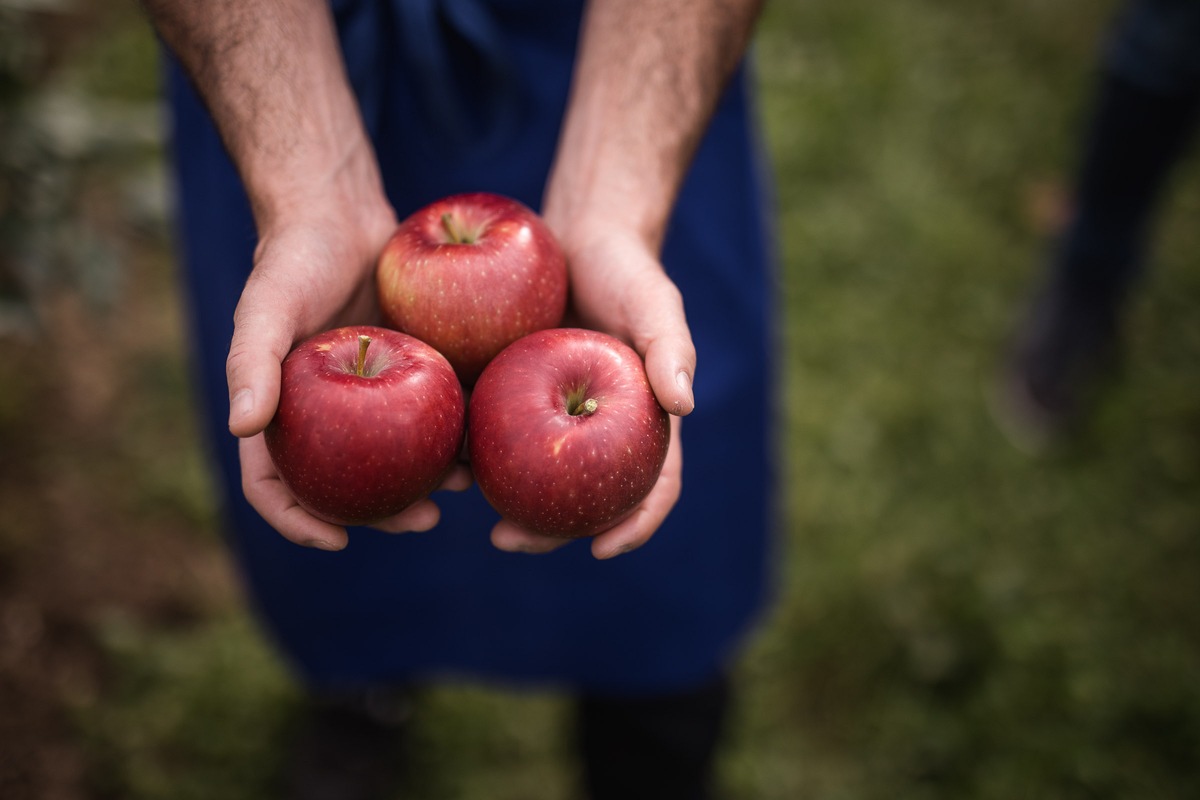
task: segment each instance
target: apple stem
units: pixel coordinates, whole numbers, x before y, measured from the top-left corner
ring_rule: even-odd
[[[371,342],[371,338],[364,334],[358,336],[359,345],[355,367],[356,376],[363,377],[364,375],[367,350]]]
[[[593,398],[589,398],[582,402],[577,402],[568,408],[568,413],[574,416],[584,415],[585,416],[593,414],[598,408],[598,401]]]
[[[441,220],[442,226],[448,235],[452,243],[459,244],[471,244],[475,240],[459,223],[456,217],[450,212],[442,213]]]

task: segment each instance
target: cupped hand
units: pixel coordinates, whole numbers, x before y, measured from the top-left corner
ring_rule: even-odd
[[[396,224],[387,212],[377,212],[377,218],[366,223],[336,218],[327,210],[310,209],[264,231],[255,252],[254,265],[234,313],[234,330],[226,367],[230,398],[229,429],[238,437],[249,437],[263,430],[273,416],[279,400],[281,362],[295,344],[313,334],[342,325],[376,323],[379,318],[374,277],[375,260]]]
[[[280,221],[263,226],[253,268],[235,312],[235,328],[226,365],[230,398],[229,429],[238,437],[243,489],[246,499],[276,531],[293,543],[329,550],[340,550],[349,542],[345,529],[308,515],[281,482],[269,456],[261,433],[274,415],[279,400],[281,363],[296,343],[320,331],[348,324],[377,324],[380,319],[375,284],[376,259],[397,224],[389,206],[381,201],[371,213],[361,203],[324,202],[298,206],[274,217]],[[390,532],[429,530],[441,515],[435,503],[427,498],[394,516],[371,525]],[[471,483],[468,469],[458,464],[444,481],[442,489],[463,490]]]
[[[551,208],[546,218],[561,239],[567,256],[571,290],[571,313],[580,326],[606,332],[631,344],[644,361],[651,388],[661,406],[671,414],[671,442],[662,473],[649,494],[627,519],[592,539],[592,556],[604,560],[640,547],[652,537],[676,503],[682,490],[682,456],[679,418],[692,412],[695,405],[692,384],[696,366],[696,354],[685,316],[682,295],[665,272],[652,248],[641,238],[601,227],[592,236],[557,221]],[[570,541],[536,534],[503,520],[492,531],[492,544],[503,551],[543,553],[557,549]]]
[[[302,508],[281,481],[267,451],[263,436],[259,433],[239,441],[243,491],[246,497],[261,515],[286,539],[300,545],[335,551],[343,549],[349,541],[346,529],[314,517]],[[428,531],[440,521],[440,509],[429,498],[419,501],[397,515],[372,523],[370,527],[392,533]],[[462,491],[469,487],[472,481],[468,468],[462,463],[455,465],[440,486],[439,490]]]

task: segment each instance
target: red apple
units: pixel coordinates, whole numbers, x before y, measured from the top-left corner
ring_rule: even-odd
[[[531,332],[560,325],[566,307],[567,277],[564,255],[555,237],[539,216],[518,201],[486,192],[451,196],[419,210],[403,221],[383,250],[377,269],[377,282],[381,308],[388,325],[426,341],[446,356],[465,385],[472,385],[489,361],[510,343]]]
[[[655,484],[663,466],[670,438],[669,419],[653,395],[640,357],[627,345],[607,334],[577,329],[553,329],[532,333],[506,348],[487,366],[471,393],[467,443],[474,477],[486,499],[503,517],[535,533],[564,538],[589,536],[607,530],[629,516]]]
[[[303,508],[316,517],[338,525],[366,524],[394,515],[434,491],[460,454],[465,426],[465,401],[461,386],[447,360],[432,347],[408,335],[381,327],[360,326],[341,328],[318,334],[297,345],[283,362],[280,401],[275,415],[265,431],[266,446],[282,481]]]

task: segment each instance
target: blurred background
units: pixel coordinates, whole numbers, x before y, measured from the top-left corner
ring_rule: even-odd
[[[1033,458],[1012,447],[989,417],[986,400],[1013,323],[1044,262],[1046,242],[1061,222],[1100,40],[1115,3],[1078,0],[959,3],[948,0],[780,0],[770,3],[756,43],[765,131],[778,184],[786,379],[780,399],[787,506],[776,603],[738,672],[741,701],[719,778],[729,800],[924,798],[1200,798],[1200,272],[1200,166],[1194,156],[1176,176],[1159,224],[1149,280],[1138,292],[1126,332],[1124,367],[1084,436],[1049,457]],[[259,639],[221,545],[204,453],[196,434],[172,258],[154,39],[134,4],[125,0],[0,0],[0,797],[12,799],[264,798],[279,761],[279,743],[298,701],[283,669]],[[420,697],[413,798],[564,799],[572,797],[574,768],[561,733],[567,705],[555,694],[451,684]]]

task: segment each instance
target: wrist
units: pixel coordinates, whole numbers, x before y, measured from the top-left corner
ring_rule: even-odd
[[[245,181],[257,229],[261,235],[270,230],[314,215],[329,216],[335,219],[347,218],[357,227],[368,229],[386,228],[390,231],[396,226],[395,214],[386,196],[373,150],[364,135],[349,140],[350,145],[323,153],[316,150],[294,156],[287,165],[269,169],[263,166],[257,174],[246,174]]]
[[[543,209],[543,216],[560,241],[569,265],[578,261],[581,253],[590,251],[604,243],[621,242],[623,247],[639,250],[656,261],[660,253],[666,226],[665,216],[636,208],[633,204],[623,204],[607,200],[601,193],[590,197],[570,190],[556,192],[551,189],[547,193]]]
[[[617,237],[637,240],[655,256],[660,252],[674,198],[670,188],[675,183],[663,176],[648,174],[629,174],[629,163],[616,158],[604,158],[594,155],[584,156],[574,149],[562,148],[546,187],[543,214],[551,228],[565,240],[564,247],[572,241],[591,241],[600,237]]]

